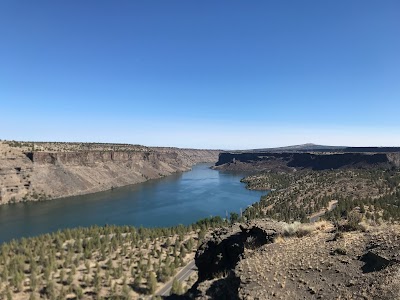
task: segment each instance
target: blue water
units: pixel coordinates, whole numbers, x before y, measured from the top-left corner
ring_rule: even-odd
[[[243,173],[219,171],[210,169],[211,164],[200,164],[193,167],[191,171],[176,174],[163,178],[112,190],[88,195],[71,197],[43,202],[13,204],[0,206],[0,243],[14,238],[27,237],[55,231],[64,228],[71,228],[81,226],[88,226],[96,224],[101,226],[107,224],[144,226],[146,227],[167,226],[192,223],[201,218],[219,215],[225,218],[226,212],[238,212],[253,203],[258,201],[265,192],[247,190],[240,179],[247,175]]]

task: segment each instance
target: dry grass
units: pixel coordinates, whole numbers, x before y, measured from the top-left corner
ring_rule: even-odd
[[[281,235],[277,236],[277,238],[275,238],[274,242],[280,244],[285,242],[285,239],[281,236],[279,236]]]
[[[333,228],[333,226],[331,222],[324,220],[319,221],[314,223],[315,230],[322,231],[332,228]]]
[[[286,222],[283,226],[282,231],[282,235],[280,235],[276,237],[274,242],[277,243],[283,243],[285,242],[285,238],[296,237],[301,237],[309,235],[314,232],[319,231],[325,231],[333,228],[333,224],[325,220],[323,220],[318,222],[312,223],[304,223],[296,222],[288,224]]]
[[[315,224],[309,224],[297,222],[296,222],[289,224],[285,224],[283,227],[283,236],[287,237],[291,237],[295,236],[298,237],[302,237],[311,234],[316,228],[315,229]]]
[[[330,229],[334,227],[325,221],[313,224],[305,224],[297,223],[284,225],[287,233],[292,235],[288,237],[282,236],[276,238],[275,243],[269,244],[247,255],[245,259],[240,261],[236,269],[240,272],[241,285],[239,291],[239,297],[246,299],[314,299],[320,298],[325,299],[389,299],[400,300],[400,269],[398,264],[389,267],[398,269],[389,269],[379,272],[363,273],[361,266],[365,264],[358,259],[364,254],[367,246],[378,243],[391,247],[399,237],[399,226],[373,227],[370,233],[365,233],[358,231],[342,233],[343,238],[332,240],[334,233]],[[310,234],[302,238],[297,238],[297,232],[302,231],[305,227]],[[394,254],[398,248],[394,247]]]

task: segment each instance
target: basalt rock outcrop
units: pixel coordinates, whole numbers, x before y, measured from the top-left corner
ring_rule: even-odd
[[[210,299],[237,299],[238,290],[240,283],[240,278],[236,275],[234,270],[239,262],[246,257],[245,253],[246,249],[256,249],[266,244],[273,243],[275,238],[282,233],[282,223],[271,221],[257,221],[242,225],[235,225],[213,231],[203,242],[196,253],[195,262],[198,269],[198,281],[187,294],[187,297],[201,299],[211,297]],[[205,290],[204,286],[208,287]]]
[[[195,285],[184,296],[188,299],[400,299],[400,225],[385,225],[369,227],[362,231],[343,232],[337,239],[338,234],[331,223],[317,223],[307,235],[281,235],[285,223],[259,220],[256,224],[240,228],[236,225],[230,228],[217,230],[207,237],[196,254],[196,264],[199,270],[199,278]],[[249,240],[258,241],[253,247],[249,246]]]
[[[241,258],[243,258],[245,248],[249,248],[253,249],[268,243],[272,243],[280,231],[276,223],[271,222],[266,224],[252,224],[235,226],[231,228],[223,228],[215,231],[202,243],[197,252],[195,258],[196,265],[198,266],[198,276],[199,280],[203,280],[212,278],[217,275],[227,272],[233,269]]]
[[[286,170],[301,169],[305,168],[315,170],[339,169],[344,168],[400,168],[400,152],[392,152],[388,153],[380,152],[375,153],[373,152],[343,152],[339,153],[313,152],[245,152],[241,153],[233,152],[222,152],[219,156],[218,161],[214,168],[228,170],[249,170],[253,171],[270,170]]]
[[[58,165],[69,165],[92,166],[101,163],[115,162],[113,163],[123,162],[127,163],[145,161],[150,162],[154,164],[160,161],[166,162],[173,165],[175,164],[177,168],[186,168],[201,162],[216,162],[219,151],[211,150],[181,149],[175,148],[150,148],[146,151],[87,151],[65,152],[27,152],[26,155],[33,163],[41,165],[49,164]]]

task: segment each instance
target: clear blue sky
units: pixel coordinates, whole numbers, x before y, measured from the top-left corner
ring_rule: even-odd
[[[352,145],[400,145],[400,1],[337,0],[333,1],[234,1],[171,1],[98,1],[36,1],[1,0],[0,8],[0,139],[111,142],[124,142],[150,145],[232,149],[277,146],[310,142],[323,144]]]

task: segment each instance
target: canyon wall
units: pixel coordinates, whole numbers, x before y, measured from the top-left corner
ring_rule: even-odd
[[[164,177],[176,172],[188,171],[195,164],[202,162],[215,163],[218,158],[219,151],[213,150],[204,150],[169,148],[149,148],[143,147],[139,149],[119,151],[92,151],[28,152],[2,144],[0,148],[0,204],[13,202],[45,200],[97,192],[132,184],[143,182],[147,180]]]
[[[241,153],[231,152],[221,152],[215,168],[227,170],[284,170],[306,168],[316,170],[336,169],[345,168],[362,168],[381,167],[385,168],[400,167],[400,152],[386,153],[321,153],[299,152],[280,152],[276,153],[268,152],[245,152]]]

